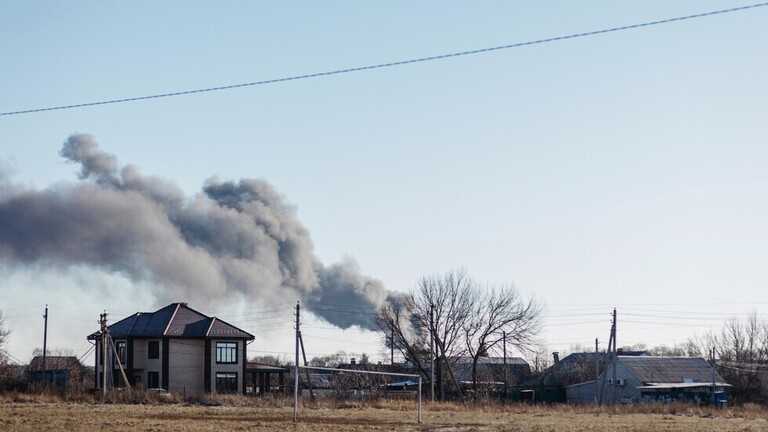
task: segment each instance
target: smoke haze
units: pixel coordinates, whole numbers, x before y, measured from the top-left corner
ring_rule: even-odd
[[[62,157],[80,166],[79,181],[52,186],[43,190],[33,190],[12,184],[0,171],[0,262],[10,267],[35,266],[64,269],[84,265],[124,275],[135,281],[148,282],[158,302],[185,301],[196,303],[236,299],[259,304],[283,302],[288,298],[299,298],[317,315],[342,329],[355,325],[370,329],[374,326],[373,315],[390,295],[379,281],[362,275],[352,260],[326,266],[315,258],[310,234],[297,218],[295,209],[266,181],[255,179],[228,181],[212,178],[206,181],[201,192],[188,198],[173,182],[144,174],[134,165],[120,166],[116,157],[101,150],[93,136],[78,133],[69,137],[59,153]]]

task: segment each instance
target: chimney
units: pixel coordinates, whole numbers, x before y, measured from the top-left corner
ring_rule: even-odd
[[[559,362],[559,352],[554,352],[552,353],[553,357],[554,364],[560,363]]]

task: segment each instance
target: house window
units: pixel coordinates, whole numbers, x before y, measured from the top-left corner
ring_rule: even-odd
[[[237,373],[232,373],[228,372],[224,373],[218,372],[216,375],[216,393],[226,393],[231,394],[238,393],[238,378]]]
[[[233,342],[216,342],[216,362],[219,364],[234,364],[238,363],[238,348],[237,343]]]
[[[159,359],[160,357],[160,348],[159,341],[149,341],[148,344],[148,359]]]
[[[127,355],[127,345],[126,341],[116,341],[115,346],[117,353],[119,359],[122,365],[125,367],[127,363],[126,361]]]
[[[151,371],[147,372],[147,388],[150,389],[155,389],[160,387],[159,372],[154,371]]]

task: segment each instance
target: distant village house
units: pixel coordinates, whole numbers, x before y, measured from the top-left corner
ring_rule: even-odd
[[[607,366],[596,380],[589,381],[566,386],[566,395],[568,403],[594,403],[602,397],[604,403],[613,403],[664,402],[681,401],[697,403],[709,403],[714,398],[721,403],[725,401],[730,384],[726,383],[707,361],[701,358],[677,357],[627,356],[618,355],[616,360]]]

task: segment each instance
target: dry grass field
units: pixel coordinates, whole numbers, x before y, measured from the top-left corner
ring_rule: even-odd
[[[425,408],[423,425],[416,424],[414,405],[401,402],[388,402],[357,406],[303,408],[300,423],[293,425],[291,408],[284,403],[261,403],[245,402],[225,403],[220,406],[193,405],[176,403],[160,404],[101,404],[82,402],[4,400],[0,397],[0,431],[191,431],[272,431],[279,430],[302,431],[555,431],[644,431],[727,432],[768,431],[768,411],[757,407],[717,410],[683,407],[627,408],[617,410],[560,406],[544,407],[520,405],[484,407],[473,407],[451,404],[437,404]]]

